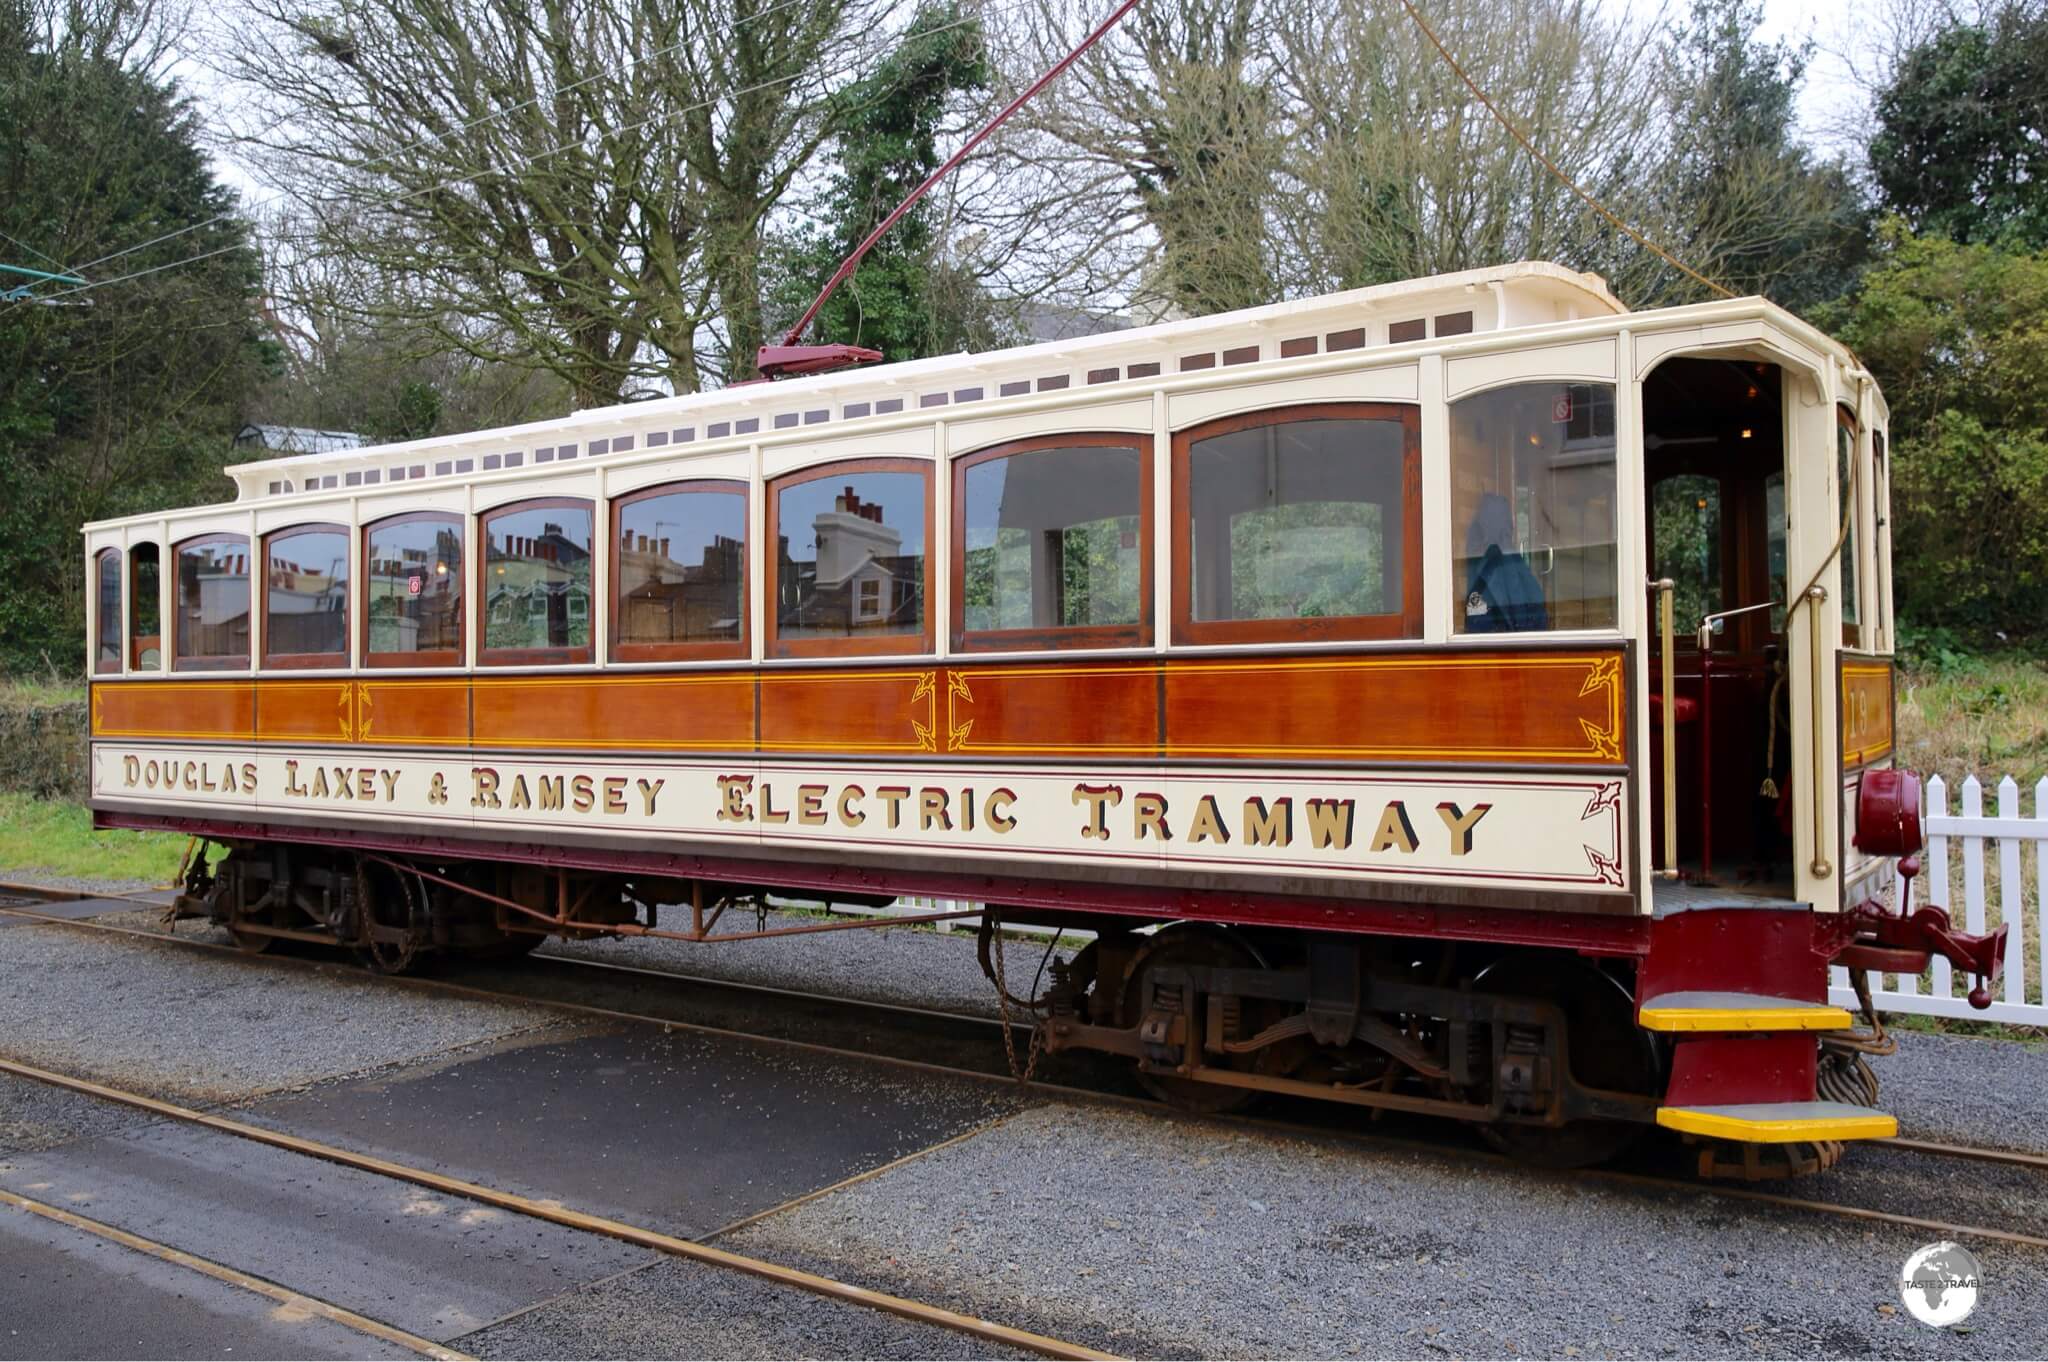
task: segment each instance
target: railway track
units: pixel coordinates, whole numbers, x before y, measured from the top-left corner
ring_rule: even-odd
[[[531,962],[607,980],[630,979],[639,987],[663,987],[671,1002],[690,991],[775,999],[778,1005],[912,1021],[923,1044],[950,1031],[975,1038],[965,1047],[986,1054],[981,1064],[915,1058],[876,1050],[870,1032],[860,1048],[802,1039],[759,1026],[746,1028],[622,1006],[589,1003],[447,979],[372,975],[382,983],[484,1001],[539,1006],[590,1019],[666,1027],[979,1082],[1015,1083],[1000,1046],[1002,1023],[993,1018],[845,999],[667,971],[544,954],[530,958],[529,969],[509,971],[531,982]],[[1898,1213],[1740,1185],[1658,1173],[1600,1168],[1574,1171],[1570,1176],[1650,1189],[1710,1195],[1862,1221],[1916,1228],[1943,1238],[1972,1238],[2048,1250],[2048,1236]],[[1289,1136],[1445,1155],[1506,1167],[1519,1167],[1511,1159],[1476,1146],[1449,1145],[1443,1138],[1410,1138],[1309,1119],[1226,1116],[1205,1119]],[[69,928],[139,938],[250,961],[361,977],[368,972],[351,965],[296,956],[249,956],[232,945],[88,918],[63,918],[0,903],[0,913]],[[1869,1143],[1918,1157],[1965,1160],[2033,1172],[2048,1172],[2048,1157],[2027,1152],[1898,1137]],[[1077,1082],[1034,1079],[1026,1089],[1047,1097],[1161,1113],[1169,1111],[1162,1102],[1132,1093],[1127,1079],[1112,1085],[1096,1074]]]
[[[599,1235],[712,1267],[738,1272],[777,1284],[945,1328],[988,1342],[1058,1359],[1110,1359],[1117,1355],[797,1269],[607,1217],[591,1214],[425,1169],[184,1106],[63,1073],[0,1059],[0,1071],[218,1133],[391,1179],[576,1230]],[[730,1225],[706,1237],[712,1239],[734,1227]]]

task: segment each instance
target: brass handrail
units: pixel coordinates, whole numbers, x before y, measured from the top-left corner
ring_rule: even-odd
[[[1827,596],[1826,588],[1816,584],[1809,587],[1807,595],[1813,602],[1808,611],[1811,624],[1811,666],[1812,684],[1811,707],[1812,757],[1814,778],[1812,796],[1814,835],[1814,856],[1809,868],[1815,878],[1825,879],[1832,875],[1833,867],[1826,858],[1827,842],[1824,797],[1839,798],[1839,788],[1831,777],[1826,759],[1823,725],[1819,721],[1823,710],[1824,680],[1823,613],[1820,606]]]
[[[1677,879],[1677,767],[1674,644],[1674,605],[1675,581],[1667,577],[1650,582],[1650,586],[1658,595],[1662,713],[1661,732],[1663,763],[1663,824],[1666,867],[1653,872],[1658,878]]]

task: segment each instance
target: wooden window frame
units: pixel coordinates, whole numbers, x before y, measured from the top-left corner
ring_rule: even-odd
[[[408,523],[429,522],[453,525],[457,531],[462,554],[469,557],[464,516],[459,513],[438,511],[415,511],[386,516],[362,525],[359,532],[361,584],[351,587],[359,601],[357,622],[363,647],[362,664],[365,668],[394,669],[443,669],[463,666],[468,634],[467,619],[474,602],[465,600],[457,613],[457,635],[455,648],[410,652],[373,652],[369,650],[371,605],[371,535],[378,530]],[[458,578],[463,575],[458,563]]]
[[[608,627],[610,660],[619,663],[745,659],[750,655],[749,629],[752,543],[749,524],[751,486],[746,480],[727,478],[691,478],[657,484],[612,498],[608,555],[610,592]],[[739,496],[742,512],[741,589],[739,603],[740,628],[737,639],[674,643],[629,642],[622,639],[619,622],[624,591],[621,573],[620,511],[631,504],[664,496],[693,494]]]
[[[1241,645],[1417,639],[1423,636],[1421,465],[1419,404],[1376,402],[1326,402],[1267,408],[1214,420],[1175,432],[1172,442],[1172,643],[1179,645]],[[1191,451],[1197,441],[1247,430],[1316,420],[1374,420],[1398,423],[1403,431],[1401,512],[1403,523],[1401,610],[1390,614],[1269,620],[1199,620],[1193,619]]]
[[[189,537],[173,544],[171,551],[173,573],[172,614],[168,631],[170,645],[167,672],[242,671],[254,669],[255,637],[250,637],[248,649],[238,660],[231,655],[185,658],[178,656],[178,646],[182,615],[179,580],[182,556],[187,549],[214,543],[240,544],[247,558],[250,544],[248,536],[232,532],[214,532]],[[255,628],[254,575],[252,562],[248,575],[251,583],[250,602],[250,627]]]
[[[128,668],[133,672],[152,672],[159,675],[167,674],[169,659],[165,654],[165,623],[162,617],[162,585],[164,546],[157,540],[149,540],[139,544],[128,544],[128,561],[126,569],[126,609],[123,621],[123,630]],[[147,548],[154,550],[157,574],[156,611],[159,615],[158,632],[154,635],[139,635],[134,632],[136,608],[141,595],[135,578],[139,565],[136,549]],[[143,667],[140,661],[143,642],[154,639],[159,656],[159,665],[153,669]]]
[[[263,595],[261,667],[266,670],[310,669],[317,668],[346,669],[349,665],[351,639],[350,635],[352,610],[343,609],[344,641],[340,652],[279,654],[270,651],[271,627],[269,566],[274,545],[301,535],[320,533],[339,535],[346,544],[350,536],[349,526],[334,522],[307,522],[268,532],[261,537],[261,561],[264,579]],[[347,586],[351,594],[356,590],[356,583],[351,579]]]
[[[1002,443],[956,457],[953,462],[949,579],[951,584],[950,627],[951,647],[957,652],[990,652],[1149,646],[1153,638],[1153,506],[1154,478],[1151,434],[1090,432],[1034,436]],[[966,471],[974,466],[1022,454],[1075,447],[1134,449],[1140,464],[1139,547],[1139,620],[1129,625],[1057,626],[967,631],[965,627],[966,505]]]
[[[935,653],[936,627],[933,606],[933,577],[935,550],[934,462],[894,456],[843,460],[790,472],[765,482],[763,563],[765,655],[777,658],[821,658],[915,656]],[[919,635],[897,633],[825,639],[783,639],[779,625],[779,554],[768,547],[778,543],[782,489],[832,477],[864,472],[917,473],[923,482],[924,524],[923,587],[925,606],[923,628]]]
[[[126,655],[127,621],[122,617],[126,594],[124,587],[125,556],[123,548],[112,546],[94,552],[92,584],[94,633],[91,641],[92,675],[119,675],[123,669],[123,659]],[[110,662],[101,661],[101,650],[108,624],[101,606],[101,580],[104,574],[104,565],[110,554],[115,562],[116,585],[114,659]]]
[[[589,517],[593,590],[596,584],[594,571],[599,529],[594,499],[569,496],[540,496],[501,504],[476,513],[479,551],[475,555],[473,607],[478,614],[477,667],[529,665],[588,665],[595,659],[594,641],[580,647],[562,646],[495,648],[487,646],[488,624],[489,527],[492,521],[502,516],[535,510],[556,509],[579,509]]]

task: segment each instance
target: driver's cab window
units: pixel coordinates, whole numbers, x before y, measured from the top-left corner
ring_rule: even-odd
[[[1614,387],[1608,384],[1524,383],[1491,390],[1451,404],[1451,462],[1458,633],[1472,633],[1614,628],[1617,623],[1616,477]]]

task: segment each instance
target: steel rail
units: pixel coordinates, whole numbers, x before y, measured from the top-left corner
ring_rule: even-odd
[[[123,1247],[265,1297],[285,1306],[445,1362],[475,1362],[473,1356],[321,1299],[285,1287],[271,1281],[61,1208],[0,1189],[0,1203],[108,1240]]]
[[[1052,1358],[1084,1360],[1114,1359],[1117,1355],[715,1247],[618,1220],[579,1211],[428,1170],[97,1083],[74,1076],[0,1058],[0,1071],[288,1152],[378,1175],[713,1267],[734,1271],[784,1286],[884,1312]]]
[[[1173,1110],[1158,1100],[1034,1080],[1021,1084],[1011,1075],[913,1059],[579,1003],[526,997],[513,993],[409,976],[373,976],[384,982],[483,1001],[545,1008],[565,1013],[786,1047],[800,1052],[877,1063],[963,1080],[998,1083],[1047,1097],[1158,1114]],[[1948,1237],[1968,1236],[2048,1250],[2048,1237],[1939,1220],[1763,1191],[1741,1184],[1594,1168],[1575,1170],[1569,1176],[1736,1199],[1924,1230]],[[0,913],[57,925],[161,941],[241,959],[357,976],[367,972],[318,961],[247,954],[232,946],[83,919],[61,918],[1,907]],[[1444,1155],[1443,1143],[1267,1118],[1224,1115],[1200,1118],[1289,1136]],[[1946,1145],[1936,1142],[1898,1139],[1859,1142],[1897,1147],[1912,1153],[1958,1157],[2033,1169],[2048,1166],[2048,1158],[2027,1153]],[[1482,1150],[1461,1150],[1459,1155],[1496,1166],[1532,1171],[1509,1156]],[[861,1006],[859,1001],[796,993],[796,997]],[[986,1025],[989,1019],[942,1013],[933,1015]]]

